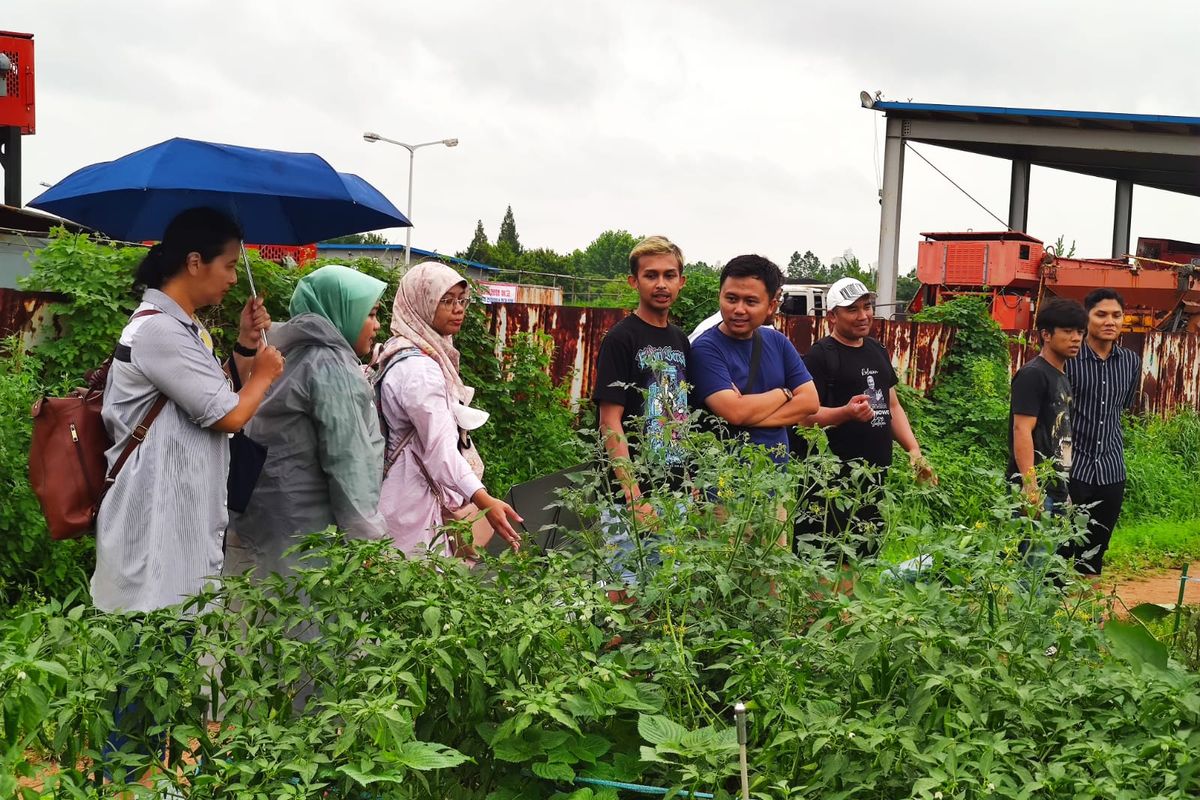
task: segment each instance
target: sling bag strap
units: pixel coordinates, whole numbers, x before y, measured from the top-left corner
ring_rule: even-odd
[[[112,485],[121,469],[132,454],[142,442],[147,434],[149,428],[168,402],[168,398],[160,392],[154,403],[141,422],[133,431],[128,442],[106,477],[106,487]]]
[[[117,476],[125,464],[147,435],[149,428],[168,402],[168,398],[160,392],[151,407],[138,425],[134,428],[126,445],[120,455],[107,474],[104,486],[100,493],[96,507],[98,509],[109,489],[115,482]],[[147,309],[133,314],[131,320],[163,313],[156,309]],[[116,352],[116,357],[120,360],[125,361],[129,360],[129,346],[118,345],[125,348],[124,352]]]
[[[381,370],[375,382],[376,405],[378,412],[381,430],[386,444],[390,436],[390,430],[385,417],[382,400],[382,389],[385,376],[393,366],[415,355],[421,355],[421,351],[417,348],[407,348],[398,352],[388,360]],[[400,441],[392,451],[386,455],[383,472],[384,479],[392,467],[415,437],[416,431],[415,425]]]

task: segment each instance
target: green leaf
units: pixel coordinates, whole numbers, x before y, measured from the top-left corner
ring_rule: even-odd
[[[560,723],[578,734],[580,730],[577,724],[572,718],[562,711],[553,707],[548,707],[545,710],[548,715]]]
[[[337,768],[337,771],[349,777],[361,786],[365,787],[377,782],[400,783],[403,781],[403,775],[395,773],[387,773],[381,774],[367,773],[356,768],[350,765],[342,765]]]
[[[65,679],[69,679],[69,674],[65,666],[57,662],[38,660],[33,662],[33,666],[38,669]]]
[[[868,661],[875,657],[879,647],[879,643],[873,640],[869,640],[860,646],[857,650],[855,654],[853,663],[856,670],[860,670]]]
[[[683,726],[662,715],[656,715],[640,714],[638,721],[638,731],[643,739],[653,744],[674,743],[679,743],[688,732]]]
[[[411,741],[404,744],[397,755],[397,761],[411,769],[423,771],[453,767],[471,760],[467,755],[439,743]]]
[[[532,772],[539,777],[546,780],[557,781],[565,783],[572,783],[576,777],[575,772],[572,768],[565,764],[560,762],[537,762],[531,765]]]
[[[672,763],[662,758],[654,748],[649,747],[642,745],[644,746],[640,746],[640,755],[642,761],[660,763]]]
[[[1130,614],[1141,622],[1146,623],[1160,620],[1170,616],[1174,612],[1174,608],[1169,608],[1160,604],[1152,603],[1142,603],[1130,609]]]
[[[576,739],[570,745],[571,752],[580,760],[594,763],[598,759],[610,751],[613,743],[601,736],[594,733],[590,733]]]
[[[1153,637],[1145,627],[1139,623],[1128,623],[1110,619],[1103,630],[1109,643],[1109,648],[1111,653],[1137,667],[1148,665],[1163,670],[1167,669],[1168,657],[1168,650],[1166,646]]]
[[[523,763],[543,754],[543,750],[539,745],[521,737],[512,737],[493,743],[492,750],[496,759],[514,763]]]
[[[442,633],[441,618],[441,609],[435,606],[432,606],[425,609],[422,613],[422,617],[428,630],[435,635],[439,635]]]

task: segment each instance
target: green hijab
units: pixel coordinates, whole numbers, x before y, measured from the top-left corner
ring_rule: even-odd
[[[289,312],[292,317],[305,313],[317,314],[329,320],[342,334],[350,345],[354,346],[371,310],[379,300],[386,286],[384,282],[345,266],[333,264],[322,267],[304,276],[298,283],[290,301]]]

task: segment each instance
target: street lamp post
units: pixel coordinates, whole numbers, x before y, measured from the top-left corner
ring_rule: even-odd
[[[408,198],[406,214],[411,224],[406,229],[405,258],[406,269],[411,263],[412,198],[413,184],[413,173],[415,158],[415,151],[420,148],[439,144],[449,147],[456,147],[459,143],[458,138],[451,138],[416,144],[409,144],[382,136],[373,132],[364,132],[363,139],[369,143],[381,141],[405,148],[410,153],[410,164],[408,186]]]

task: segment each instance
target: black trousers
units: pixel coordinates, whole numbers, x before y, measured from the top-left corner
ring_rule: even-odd
[[[1125,481],[1109,484],[1098,485],[1072,479],[1069,483],[1069,493],[1072,504],[1093,506],[1088,511],[1090,518],[1086,540],[1082,543],[1065,545],[1059,554],[1075,561],[1077,571],[1082,574],[1101,575],[1104,555],[1109,545],[1112,533],[1120,515],[1125,491]],[[1091,549],[1096,552],[1088,554]]]

